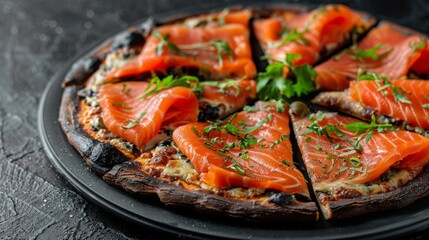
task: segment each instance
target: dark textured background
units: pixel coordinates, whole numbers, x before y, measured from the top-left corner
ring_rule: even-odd
[[[155,13],[192,5],[196,2],[204,3],[217,1],[163,0],[151,1],[136,0],[118,1],[94,0],[90,1],[80,0],[73,1],[43,0],[0,0],[0,239],[15,239],[19,238],[40,239],[55,239],[59,238],[78,239],[132,239],[137,238],[152,239],[161,234],[153,230],[131,224],[108,213],[83,199],[53,168],[44,152],[40,142],[37,130],[37,107],[43,90],[52,76],[67,66],[70,60],[84,50],[86,46],[94,44],[112,33],[128,26],[138,20]],[[392,1],[357,0],[353,1],[337,1],[358,9],[367,11],[378,17],[390,20],[429,34],[429,2],[424,0],[406,1],[398,0]],[[410,238],[428,238],[427,233],[413,233]],[[328,1],[291,1],[289,2],[320,3]]]

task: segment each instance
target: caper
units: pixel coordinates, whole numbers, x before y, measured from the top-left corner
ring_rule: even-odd
[[[290,108],[294,114],[303,118],[310,114],[310,111],[306,104],[300,101],[294,101],[290,106]]]

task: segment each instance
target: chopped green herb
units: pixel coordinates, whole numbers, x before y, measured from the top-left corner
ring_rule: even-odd
[[[282,160],[282,164],[291,169],[293,169],[293,167],[289,164],[288,163],[286,160]]]
[[[212,50],[217,51],[217,56],[220,66],[223,66],[223,56],[228,56],[231,62],[233,59],[233,52],[227,41],[220,39],[213,39],[209,41],[205,42],[197,43],[186,45],[177,45],[169,41],[168,40],[170,36],[168,33],[164,36],[157,31],[158,30],[153,30],[153,36],[157,38],[160,42],[156,47],[156,52],[157,56],[162,55],[165,46],[166,47],[175,54],[189,56],[196,56],[199,54],[198,50]]]
[[[318,145],[314,148],[318,151],[321,151],[322,150],[322,146]]]
[[[244,151],[244,152],[239,153],[239,157],[243,158],[241,159],[247,160],[249,158],[248,153],[248,151]]]
[[[425,108],[429,108],[429,103],[426,103],[421,105],[423,106],[421,107]]]
[[[306,137],[304,141],[307,142],[309,142],[311,139],[311,137]]]
[[[225,18],[230,12],[229,8],[224,8],[220,14],[219,13],[218,22],[220,26],[225,25]]]
[[[308,129],[301,133],[303,135],[311,133],[315,133],[319,136],[324,135],[334,146],[339,143],[334,143],[334,138],[331,134],[335,133],[337,137],[348,142],[348,143],[354,148],[350,150],[341,154],[340,156],[345,156],[353,154],[357,152],[361,153],[362,148],[360,142],[365,136],[366,143],[368,143],[374,131],[383,132],[394,129],[391,124],[377,124],[374,114],[371,118],[372,120],[370,124],[362,122],[355,122],[344,125],[344,129],[351,131],[359,135],[352,139],[346,136],[339,128],[339,124],[335,125],[328,125],[320,126],[319,123],[323,120],[324,116],[320,111],[317,115],[317,119],[314,118],[314,113],[310,117],[312,123],[306,127]]]
[[[132,120],[127,120],[127,124],[126,126],[122,126],[122,128],[127,129],[133,128],[135,126],[141,121],[143,117],[146,113],[146,110],[144,111],[138,116],[136,120],[130,121]]]
[[[227,56],[230,60],[232,63],[233,59],[233,52],[227,41],[220,39],[212,39],[212,40],[205,42],[189,44],[190,45],[179,45],[177,46],[180,51],[181,52],[177,54],[195,56],[199,54],[197,50],[203,50],[216,51],[217,53],[217,57],[220,66],[223,66],[223,56]]]
[[[382,132],[386,132],[388,130],[394,130],[394,127],[390,124],[384,123],[380,124],[376,123],[376,119],[374,115],[372,115],[371,118],[371,123],[356,122],[344,125],[344,129],[354,132],[356,134],[360,134],[357,138],[357,140],[355,144],[355,148],[359,148],[360,150],[360,142],[366,135],[365,142],[368,143],[374,131],[376,131],[380,133]]]
[[[246,176],[246,174],[242,166],[238,163],[236,159],[232,158],[230,159],[234,162],[233,163],[225,167],[225,168],[234,170],[234,171],[243,176]]]
[[[197,136],[201,138],[201,135],[195,127],[192,127],[191,129]]]
[[[238,96],[241,92],[241,90],[238,85],[241,80],[237,80],[227,79],[223,81],[207,81],[201,82],[201,85],[212,86],[219,88],[219,92],[221,93],[225,93],[228,88],[233,88],[235,91],[235,96]]]
[[[157,93],[163,90],[171,88],[180,86],[184,87],[191,88],[191,90],[197,93],[201,93],[204,92],[203,88],[202,88],[198,78],[193,76],[186,75],[181,77],[174,77],[173,75],[169,75],[165,77],[162,80],[158,77],[153,78],[150,82],[142,95],[138,97],[140,99],[145,98],[149,96]]]
[[[335,144],[334,145],[334,149],[336,150],[340,148],[341,146],[341,144],[339,143]]]
[[[154,29],[152,33],[154,37],[155,37],[160,41],[156,48],[156,53],[158,56],[162,55],[164,49],[164,45],[165,46],[171,51],[176,54],[183,55],[183,53],[178,46],[174,44],[169,41],[168,40],[170,36],[171,35],[167,34],[164,36],[156,30]]]
[[[393,96],[396,102],[400,102],[409,104],[413,103],[411,101],[405,94],[411,94],[406,92],[403,88],[398,87],[392,84],[387,77],[375,73],[369,72],[362,74],[363,75],[358,74],[357,80],[375,80],[378,86],[377,91],[381,91],[383,95],[386,95],[390,92],[386,91],[391,88]]]
[[[270,149],[272,149],[277,145],[281,143],[283,141],[289,137],[288,135],[282,135],[281,137],[272,144],[270,145]]]
[[[349,163],[350,162],[352,166],[356,167],[360,165],[361,163],[359,159],[360,158],[354,157],[353,157],[349,159]]]
[[[113,102],[112,105],[115,106],[121,107],[125,110],[130,110],[133,108],[129,107],[128,107],[124,104],[126,103],[120,102]]]
[[[326,174],[330,173],[333,169],[335,165],[335,161],[334,157],[329,157],[329,153],[327,157],[329,159],[331,159],[331,164],[329,169],[325,172]]]
[[[212,150],[216,151],[216,149],[211,142],[204,142],[205,147],[206,147]]]
[[[345,171],[349,169],[350,168],[346,166],[342,166],[339,171],[339,175],[340,174]]]
[[[356,153],[357,152],[356,149],[352,149],[350,150],[342,153],[338,156],[341,157],[348,156]]]
[[[125,83],[122,84],[121,93],[127,94],[125,95],[129,95],[129,93],[131,90],[132,89],[127,89],[127,84]]]
[[[370,59],[375,61],[383,57],[388,55],[391,51],[392,53],[393,48],[391,48],[383,52],[379,53],[377,53],[380,49],[384,47],[384,45],[382,44],[378,44],[371,48],[365,49],[357,47],[357,45],[354,45],[350,48],[346,50],[345,49],[345,53],[349,53],[350,54],[357,60],[362,62],[366,59]]]
[[[412,57],[416,52],[420,51],[426,47],[427,43],[427,39],[423,37],[421,38],[420,39],[420,40],[416,42],[411,42],[410,45],[411,49],[412,47],[412,53],[411,51],[410,57]]]
[[[279,47],[289,42],[293,42],[299,45],[310,45],[310,43],[308,39],[307,39],[303,36],[303,32],[298,32],[297,29],[293,29],[292,31],[283,30],[280,42],[273,47]]]
[[[245,105],[243,108],[243,111],[251,112],[255,112],[258,111],[256,107],[254,106]]]

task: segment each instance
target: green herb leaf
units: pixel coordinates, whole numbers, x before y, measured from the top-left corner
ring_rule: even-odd
[[[357,80],[375,80],[375,81],[378,87],[376,91],[380,91],[384,94],[382,95],[387,95],[388,93],[387,89],[391,89],[395,101],[410,104],[412,104],[411,100],[404,94],[411,94],[406,92],[403,88],[398,87],[392,84],[387,77],[375,73],[369,72],[367,72],[363,74],[358,74]]]
[[[169,75],[162,79],[162,80],[158,77],[153,78],[150,82],[142,95],[137,98],[141,99],[157,93],[163,90],[171,88],[180,86],[189,88],[196,93],[199,94],[204,92],[203,88],[202,88],[198,78],[193,76],[186,75],[181,77],[174,77],[173,75]],[[154,88],[151,90],[149,89]]]
[[[286,135],[282,135],[281,137],[272,144],[270,145],[270,149],[272,149],[277,145],[282,142],[290,136]]]
[[[135,126],[141,121],[143,117],[146,113],[146,110],[144,111],[139,115],[137,119],[132,121],[133,120],[127,120],[127,124],[126,126],[122,126],[122,128],[127,129],[133,128]]]
[[[228,43],[224,40],[221,40],[217,39],[213,41],[212,45],[217,51],[217,53],[219,64],[222,68],[223,64],[223,56],[228,56],[231,62],[233,61],[233,52]]]
[[[411,51],[410,57],[412,57],[415,53],[420,51],[426,47],[427,43],[427,39],[423,37],[421,38],[420,39],[420,40],[416,42],[411,42],[410,45],[411,49],[412,47],[412,53]]]
[[[243,176],[246,176],[246,174],[242,166],[238,163],[236,159],[232,158],[233,163],[225,167],[227,169],[231,169],[238,173],[239,174]]]
[[[256,107],[247,105],[246,104],[243,108],[243,111],[252,112],[256,112],[257,111]]]
[[[235,91],[235,96],[237,96],[241,93],[241,89],[239,87],[239,83],[241,80],[226,79],[222,81],[207,81],[201,82],[202,87],[203,86],[205,85],[207,86],[211,86],[219,88],[219,92],[221,93],[225,93],[228,88],[233,88]]]
[[[277,43],[275,47],[279,47],[289,42],[293,42],[299,45],[309,45],[310,43],[308,39],[307,39],[303,36],[303,32],[298,32],[297,29],[293,29],[293,30],[289,32],[290,31],[284,30],[282,33],[281,39],[278,45]]]
[[[164,49],[164,45],[165,46],[174,53],[179,55],[183,54],[179,47],[171,42],[168,41],[168,40],[170,36],[171,35],[167,34],[164,36],[155,29],[152,32],[153,36],[157,38],[160,42],[159,43],[156,47],[156,53],[158,56],[162,55]]]
[[[285,61],[281,61],[268,57],[264,57],[264,59],[269,59],[275,61],[275,63],[268,65],[265,71],[258,74],[257,91],[260,99],[268,101],[269,100],[277,100],[275,101],[283,100],[297,96],[307,95],[315,89],[314,78],[315,80],[316,73],[312,67],[307,64],[305,64],[298,66],[293,66],[294,61],[300,58],[300,55],[296,54],[286,54]],[[285,67],[289,68],[295,77],[295,79],[285,78],[283,72]]]
[[[221,26],[225,25],[225,18],[229,13],[230,12],[229,8],[224,8],[221,13],[220,13],[218,18],[217,20],[220,26]]]
[[[124,104],[126,103],[120,102],[113,102],[112,105],[115,106],[121,107],[125,110],[130,110],[133,108],[129,107],[128,107]]]
[[[378,50],[382,48],[385,45],[381,44],[378,44],[372,48],[365,49],[357,47],[357,45],[353,45],[350,49],[345,50],[346,53],[350,53],[355,59],[362,62],[366,59],[371,59],[375,61],[389,54],[393,49],[394,48],[391,48],[383,52],[377,54]]]

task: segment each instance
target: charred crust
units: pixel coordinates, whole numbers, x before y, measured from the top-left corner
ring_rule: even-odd
[[[131,48],[142,47],[145,43],[146,39],[145,38],[140,32],[136,31],[132,31],[130,32],[125,32],[120,34],[116,36],[112,44],[112,50],[114,50],[122,48]]]
[[[63,86],[64,87],[70,86],[73,85],[81,85],[98,69],[102,62],[100,58],[96,56],[88,56],[78,61],[72,65],[71,69],[66,75],[64,79]]]
[[[373,212],[377,212],[401,208],[403,208],[411,204],[415,201],[429,195],[429,185],[427,184],[429,181],[429,167],[426,167],[416,178],[405,185],[388,192],[372,195],[368,195],[356,197],[349,199],[343,199],[335,201],[326,200],[326,206],[321,208],[327,208],[332,219],[343,219]],[[322,196],[318,196],[320,202],[322,202]]]
[[[289,204],[293,201],[293,197],[289,194],[285,193],[274,193],[269,197],[268,201],[280,206],[284,206]]]
[[[210,215],[219,217],[227,215],[234,218],[241,218],[247,221],[279,222],[280,221],[304,221],[315,220],[319,217],[316,205],[312,202],[306,203],[299,202],[286,196],[278,197],[284,201],[288,200],[289,204],[278,205],[264,199],[258,200],[246,200],[227,198],[213,194],[204,190],[198,190],[190,191],[182,188],[180,182],[176,184],[154,178],[134,168],[130,168],[125,163],[114,167],[102,177],[109,183],[134,194],[146,196],[146,195],[157,196],[161,202],[170,207],[185,210],[189,210],[199,214]]]
[[[205,121],[217,119],[219,116],[219,107],[217,106],[213,107],[206,103],[204,103],[200,102],[198,118],[199,123],[200,122],[205,122]]]
[[[79,104],[80,97],[77,94],[81,87],[75,86],[70,86],[65,89],[62,100],[60,111],[59,121],[63,130],[65,133],[70,143],[81,155],[92,170],[99,175],[102,175],[113,167],[115,165],[127,161],[128,159],[125,155],[113,146],[96,140],[87,135],[85,131],[82,128],[78,120]]]

